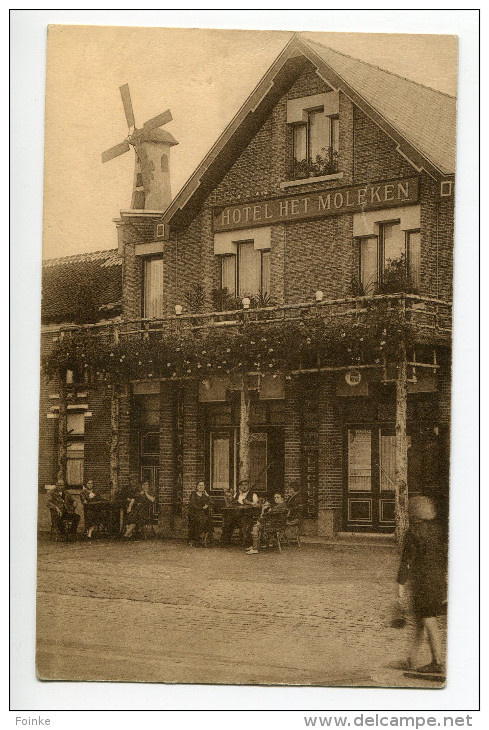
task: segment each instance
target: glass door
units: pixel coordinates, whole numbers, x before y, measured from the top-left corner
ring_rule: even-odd
[[[349,428],[347,432],[347,458],[346,501],[346,525],[348,529],[361,528],[372,528],[374,521],[373,510],[374,506],[373,491],[372,454],[372,430],[363,428]]]
[[[222,494],[229,489],[234,493],[236,484],[235,449],[235,439],[236,441],[235,429],[225,429],[227,430],[211,431],[209,435],[210,441],[210,461],[209,487],[212,494]]]
[[[391,532],[395,529],[395,501],[396,479],[395,463],[396,437],[392,426],[385,426],[381,428],[348,428],[347,435],[345,506],[345,529],[353,531]],[[412,466],[410,453],[411,437],[407,435],[408,453],[408,483],[412,482]]]

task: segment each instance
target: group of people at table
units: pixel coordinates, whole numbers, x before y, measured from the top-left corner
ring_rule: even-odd
[[[150,514],[151,507],[156,498],[149,493],[149,482],[145,481],[138,487],[119,492],[113,501],[107,500],[94,491],[93,480],[89,479],[78,495],[84,511],[85,532],[88,538],[92,538],[93,532],[100,529],[112,534],[123,532],[122,536],[126,539],[133,537],[136,531],[142,529],[147,522]],[[47,506],[51,512],[53,523],[59,534],[67,540],[75,539],[81,517],[77,512],[76,501],[71,493],[65,489],[63,481],[59,480],[49,496]]]
[[[229,489],[224,492],[224,504],[222,508],[222,516],[221,547],[229,547],[235,529],[239,529],[242,543],[246,548],[247,554],[258,554],[260,543],[268,515],[283,513],[286,527],[299,527],[302,515],[302,507],[299,482],[290,482],[287,499],[279,491],[274,494],[272,503],[267,499],[260,499],[250,486],[249,481],[243,478],[239,483],[238,492],[234,494]],[[192,546],[207,545],[206,536],[213,534],[212,509],[211,499],[205,488],[205,484],[201,481],[190,495],[188,515],[189,541]]]
[[[248,554],[258,554],[266,516],[282,512],[286,517],[286,526],[299,526],[302,515],[302,507],[299,482],[292,482],[289,486],[289,493],[286,499],[281,493],[274,493],[273,502],[259,497],[250,487],[248,480],[239,481],[239,489],[235,494],[230,490],[225,491],[222,507],[221,547],[229,546],[235,529],[240,531],[241,540]],[[155,498],[149,491],[149,484],[146,480],[138,487],[127,492],[120,492],[113,501],[106,500],[94,490],[93,480],[89,479],[78,495],[83,508],[86,536],[91,539],[94,531],[103,528],[107,533],[120,534],[126,539],[134,537],[147,524]],[[213,504],[202,480],[190,495],[188,509],[188,542],[195,547],[207,544],[207,538],[213,534]],[[53,525],[61,536],[68,540],[75,540],[80,519],[75,498],[64,486],[60,479],[49,495],[47,506],[51,513]]]

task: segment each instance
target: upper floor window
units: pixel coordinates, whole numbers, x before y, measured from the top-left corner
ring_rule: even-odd
[[[221,264],[221,287],[232,297],[242,297],[258,298],[268,296],[270,292],[270,250],[255,249],[254,241],[244,241],[236,244],[236,254],[222,255]]]
[[[153,258],[144,260],[143,269],[143,318],[160,318],[164,316],[163,299],[163,258]]]
[[[339,119],[340,105],[339,92],[331,89],[322,93],[304,97],[287,99],[287,124],[291,126],[293,139],[293,146],[292,163],[290,173],[292,180],[338,174],[339,128]]]
[[[360,238],[360,279],[363,292],[368,295],[378,293],[412,292],[418,290],[420,283],[420,230],[402,230],[400,221],[386,221],[378,224],[378,234]]]
[[[323,109],[308,111],[306,123],[294,124],[293,131],[294,138],[293,169],[292,174],[294,178],[299,179],[326,175],[338,172],[339,124],[339,116],[326,116]]]

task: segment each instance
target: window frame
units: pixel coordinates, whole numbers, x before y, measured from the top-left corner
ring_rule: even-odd
[[[307,110],[307,121],[294,123],[292,126],[293,134],[293,161],[294,165],[300,164],[305,161],[306,165],[310,165],[315,164],[316,160],[312,159],[310,142],[311,116],[320,112],[324,113],[324,107],[319,107]],[[328,122],[328,128],[325,148],[331,164],[333,155],[339,153],[339,114],[325,115]],[[305,129],[305,140],[306,158],[299,160],[297,157],[297,147],[296,132],[300,129]],[[338,144],[336,149],[334,142],[336,136],[334,133],[335,123],[338,123]]]
[[[421,229],[419,228],[405,230],[406,267],[406,272],[415,289],[419,289],[421,282],[421,265],[422,261],[421,254]],[[419,269],[415,278],[412,263],[412,254],[410,244],[410,236],[413,234],[419,234]]]
[[[400,219],[381,220],[378,224],[379,231],[378,236],[378,282],[380,286],[383,282],[385,277],[386,268],[385,249],[385,231],[387,227],[398,225],[400,233],[406,233],[400,228],[401,224]],[[406,237],[404,234],[404,252],[400,255],[404,255],[404,260],[406,265]]]
[[[367,240],[376,240],[377,250],[377,262],[376,283],[374,289],[373,294],[381,287],[385,280],[386,267],[385,250],[385,227],[392,225],[401,225],[401,220],[399,218],[380,221],[376,224],[378,229],[378,233],[354,237],[358,243],[358,266],[357,268],[358,280],[364,288],[365,284],[362,275],[363,257],[362,252],[363,250],[362,243]],[[419,289],[421,278],[421,229],[419,228],[405,229],[400,228],[400,232],[403,237],[403,251],[405,274],[412,283],[415,289]],[[412,256],[410,249],[410,236],[413,234],[419,234],[419,270],[416,277],[413,269]]]
[[[66,476],[67,488],[72,489],[77,489],[83,485],[84,480],[85,458],[85,411],[80,409],[72,412],[68,412],[66,423]],[[81,462],[81,481],[76,483],[68,483],[70,472],[69,462]],[[83,429],[79,432],[69,429],[69,422],[70,416],[83,416]],[[77,451],[82,456],[70,456]],[[75,449],[77,445],[79,448]]]
[[[241,264],[240,253],[241,246],[244,244],[254,244],[254,239],[235,242],[236,248],[236,253],[232,253],[220,254],[220,272],[221,290],[226,289],[229,295],[240,299],[247,295],[246,293],[240,294],[240,268]],[[259,291],[252,296],[263,296],[271,294],[264,291],[265,266],[268,266],[268,279],[270,283],[270,259],[271,249],[254,249],[254,251],[259,253],[259,265],[260,269],[259,276]],[[223,265],[225,259],[234,259],[234,291],[229,291],[228,286],[224,287]],[[268,264],[265,265],[264,260],[268,254]]]

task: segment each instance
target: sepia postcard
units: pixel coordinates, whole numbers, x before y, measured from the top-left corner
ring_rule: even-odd
[[[41,352],[36,666],[38,679],[236,685],[283,685],[441,689],[447,680],[447,572],[450,466],[453,272],[458,40],[451,35],[261,31],[50,25],[47,50]]]

